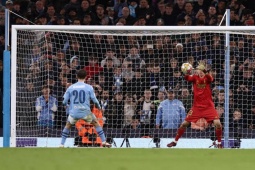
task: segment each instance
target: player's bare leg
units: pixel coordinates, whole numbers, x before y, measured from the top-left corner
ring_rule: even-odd
[[[107,142],[106,141],[105,135],[103,130],[101,126],[100,125],[97,120],[94,120],[91,122],[92,126],[93,124],[98,134],[102,141],[102,145],[103,147],[107,147],[110,148],[111,146],[111,144]]]
[[[184,133],[186,129],[190,124],[190,122],[184,121],[180,126],[178,130],[177,129],[177,133],[175,139],[175,140],[168,144],[167,143],[167,147],[172,147],[176,146],[179,139]]]
[[[69,135],[69,134],[71,127],[72,126],[70,122],[67,122],[64,129],[63,129],[62,133],[62,137],[60,147],[64,147],[64,146],[66,139]]]
[[[219,148],[223,148],[222,143],[221,145],[222,131],[222,127],[221,123],[219,119],[215,119],[213,122],[215,127],[215,132],[217,139],[218,142],[217,147]]]

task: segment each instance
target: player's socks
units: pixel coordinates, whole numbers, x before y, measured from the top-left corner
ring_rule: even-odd
[[[106,140],[104,132],[101,126],[97,126],[96,129],[97,132],[102,141],[103,142],[107,141]]]
[[[222,128],[217,128],[216,127],[215,132],[217,138],[218,144],[221,144],[222,132]]]
[[[64,128],[62,132],[61,146],[62,145],[64,145],[66,140],[66,139],[69,135],[70,130],[66,128]]]
[[[184,133],[186,129],[187,128],[179,128],[177,131],[177,133],[175,138],[175,142],[176,144],[179,139]]]

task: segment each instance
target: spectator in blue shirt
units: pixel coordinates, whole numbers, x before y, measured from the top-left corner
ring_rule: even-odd
[[[157,114],[156,117],[156,128],[159,129],[161,124],[161,127],[164,129],[177,129],[181,123],[185,119],[186,115],[185,109],[182,102],[180,100],[176,99],[175,98],[175,94],[173,90],[171,88],[168,92],[168,99],[165,100],[161,102],[158,108]]]
[[[50,95],[50,90],[49,86],[43,86],[42,91],[43,94],[39,97],[36,100],[36,104],[35,106],[38,113],[37,115],[38,123],[39,126],[48,126],[46,127],[54,126],[54,112],[58,111],[57,110],[57,99],[54,97]]]

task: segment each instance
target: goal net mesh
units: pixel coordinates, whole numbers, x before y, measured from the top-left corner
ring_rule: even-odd
[[[204,61],[208,70],[210,69],[214,77],[214,81],[211,86],[216,109],[224,126],[225,121],[229,121],[229,139],[252,138],[252,130],[255,126],[254,73],[255,62],[254,58],[255,46],[255,37],[253,32],[238,31],[230,33],[230,63],[229,120],[224,120],[225,92],[225,32],[206,31],[187,32],[173,31],[79,31],[61,30],[57,31],[49,30],[42,31],[36,30],[18,30],[17,35],[17,54],[16,133],[17,140],[23,140],[27,138],[44,139],[43,146],[49,146],[49,139],[57,139],[56,146],[60,143],[61,132],[66,122],[69,110],[62,105],[63,95],[66,89],[72,84],[76,82],[76,71],[84,68],[87,72],[86,83],[91,84],[94,88],[95,93],[103,109],[103,114],[97,118],[102,122],[107,138],[139,138],[144,137],[173,138],[179,125],[184,118],[175,105],[170,106],[169,113],[165,113],[159,121],[159,129],[156,123],[158,105],[163,100],[168,99],[167,90],[172,89],[175,94],[174,98],[180,100],[183,104],[187,114],[192,105],[192,85],[185,81],[180,68],[182,63],[188,62],[196,67],[199,61]],[[183,137],[188,138],[195,138],[214,139],[214,127],[199,119],[198,123],[192,123]],[[70,138],[74,138],[79,136],[77,128],[73,127]]]

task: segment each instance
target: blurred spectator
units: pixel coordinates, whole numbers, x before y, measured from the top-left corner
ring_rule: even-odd
[[[81,25],[81,20],[78,18],[74,18],[72,24],[73,25]]]
[[[56,20],[56,14],[55,7],[52,5],[48,5],[47,7],[47,11],[46,16],[47,14],[47,19],[51,21],[52,22]]]
[[[145,64],[144,60],[140,58],[139,51],[138,47],[136,46],[131,46],[129,52],[128,56],[124,59],[124,63],[126,61],[131,61],[132,63],[132,68],[135,69],[140,68],[144,68]]]
[[[155,11],[155,15],[156,19],[161,18],[162,18],[164,14],[166,9],[166,5],[165,5],[164,1],[159,1],[157,4]]]
[[[129,0],[129,6],[128,7],[130,11],[130,16],[131,16],[135,18],[137,17],[136,10],[136,9],[138,5],[138,0]]]
[[[36,97],[39,95],[38,90],[39,90],[35,85],[32,80],[32,79],[25,81],[22,86],[23,87],[18,87],[17,94],[17,107],[22,107],[23,109],[22,115],[19,116],[19,122],[21,122],[21,125],[19,126],[33,126],[37,123],[35,122],[36,118],[36,112],[34,108],[35,100],[36,102]]]
[[[175,25],[176,21],[176,19],[174,15],[173,14],[173,6],[171,4],[167,4],[165,7],[165,11],[162,17],[165,25],[167,26],[171,26]]]
[[[66,10],[66,18],[70,24],[73,23],[74,19],[76,19],[78,17],[77,14],[78,11],[77,10],[75,7],[70,8],[67,12]]]
[[[161,67],[159,66],[161,65],[155,64],[152,70],[150,77],[150,90],[152,91],[153,95],[153,100],[155,96],[156,98],[157,93],[159,90],[164,91],[165,89],[165,75]]]
[[[82,46],[81,45],[81,44],[78,39],[74,38],[73,38],[69,41],[70,45],[66,52],[66,62],[69,64],[71,60],[74,56],[78,57],[78,58],[81,63],[79,64],[84,65],[85,60],[84,57],[86,56],[82,55],[82,53],[80,52],[84,51]]]
[[[216,8],[218,16],[220,13],[220,15],[224,15],[224,14],[226,11],[226,7],[227,3],[226,5],[226,0],[218,0],[217,6],[217,10]]]
[[[119,50],[118,50],[116,55],[117,55],[118,60],[122,63],[123,63],[124,58],[126,58],[128,54],[127,53],[128,49],[127,51],[126,45],[122,44],[119,45]]]
[[[185,3],[186,0],[176,0],[176,2],[173,9],[173,15],[176,17],[184,11],[184,7]]]
[[[152,102],[151,107],[151,118],[152,122],[151,120],[152,127],[155,127],[155,122],[158,108],[159,108],[160,103],[166,99],[166,91],[158,91],[157,98],[157,99]]]
[[[201,8],[196,14],[195,19],[196,17],[197,24],[199,22],[203,22],[205,25],[206,19],[205,14],[203,10]]]
[[[184,5],[184,11],[180,13],[177,17],[177,19],[185,19],[187,23],[188,18],[189,19],[191,23],[189,24],[192,25],[195,23],[195,14],[193,10],[193,6],[191,2],[186,2]]]
[[[183,63],[183,62],[185,59],[186,58],[184,49],[183,44],[179,43],[177,43],[174,49],[173,53],[173,57],[177,59],[178,59],[178,63]]]
[[[93,14],[97,13],[96,12],[96,10],[97,0],[89,0],[90,6],[90,8]]]
[[[122,13],[121,17],[117,18],[120,19],[118,18],[124,18],[126,20],[126,24],[124,25],[133,25],[135,20],[135,18],[134,17],[130,15],[130,9],[127,7],[123,7],[122,12]]]
[[[108,108],[108,105],[110,100],[109,95],[109,91],[104,89],[101,94],[101,96],[99,102],[102,108],[103,112]]]
[[[31,12],[31,15],[28,17],[33,20],[32,21],[36,20],[34,19],[36,18],[40,15],[45,14],[46,13],[46,9],[43,3],[41,2],[43,1],[38,0],[37,2],[36,0],[35,7]]]
[[[98,62],[98,58],[93,54],[90,54],[88,61],[89,65],[88,63],[88,66],[85,66],[84,69],[85,70],[87,74],[87,78],[89,78],[99,74],[99,73],[103,71],[103,70],[102,66],[101,68]]]
[[[116,56],[114,55],[116,54],[114,50],[110,48],[109,48],[106,50],[105,57],[101,62],[101,67],[105,67],[107,63],[108,60],[108,62],[111,61],[113,62],[113,66],[120,66],[120,62]]]
[[[85,12],[82,22],[82,25],[95,25],[94,20],[93,22],[92,17],[90,14],[86,14]]]
[[[184,106],[186,111],[189,111],[191,109],[193,101],[193,97],[191,93],[190,95],[189,89],[184,87],[185,88],[181,88],[178,97],[179,100],[182,101],[182,102]]]
[[[242,25],[242,22],[241,24],[240,19],[238,15],[239,14],[236,14],[234,9],[231,9],[230,12],[230,25],[233,26],[237,26]]]
[[[220,90],[217,95],[217,97],[215,103],[216,108],[217,106],[221,106],[224,107],[225,99],[225,94],[224,90]]]
[[[80,7],[79,3],[80,5],[79,0],[70,0],[69,3],[64,6],[64,9],[66,12],[71,10],[72,9],[78,10]]]
[[[208,7],[206,3],[204,2],[207,0],[198,0],[194,2],[193,10],[195,13],[199,13],[197,12],[201,11],[204,12],[202,11],[207,11],[208,9]]]
[[[206,24],[210,26],[215,26],[217,22],[217,14],[216,7],[212,5],[211,5],[208,10],[208,14],[206,18]]]
[[[118,17],[122,17],[122,11],[123,7],[127,7],[128,6],[127,1],[128,0],[114,0],[114,11],[116,12],[117,16]]]
[[[140,118],[141,128],[146,129],[148,129],[150,126],[151,120],[152,122],[151,117],[151,106],[152,102],[151,100],[152,94],[151,90],[147,89],[144,92],[144,96],[141,98],[139,100],[137,104],[136,110],[136,114],[140,116]]]
[[[154,22],[155,24],[155,13],[153,9],[148,2],[148,0],[140,0],[139,5],[136,9],[136,15],[139,17],[144,17],[146,20],[146,25],[153,25]]]
[[[132,121],[132,117],[135,115],[135,111],[136,105],[135,101],[133,101],[133,97],[132,94],[128,93],[125,95],[124,108],[124,122],[123,120],[124,126],[131,125]]]
[[[11,12],[13,9],[13,1],[12,0],[8,0],[4,3],[6,4],[6,8],[10,10]]]
[[[175,94],[173,90],[172,89],[168,90],[167,98],[168,97],[169,98],[161,102],[158,108],[157,114],[156,117],[156,127],[157,129],[160,128],[160,124],[163,129],[177,129],[184,120],[186,116],[185,108],[184,107],[182,102],[177,99],[175,99]]]
[[[135,114],[133,117],[132,115],[132,120],[130,124],[126,126],[125,125],[125,129],[139,129],[141,127],[139,119]]]
[[[170,77],[170,80],[169,78],[166,85],[171,88],[175,89],[177,91],[180,89],[183,81],[183,77],[180,70],[179,69],[175,69],[177,70],[174,70],[173,75],[173,77]]]
[[[90,4],[89,0],[82,0],[81,3],[80,7],[78,9],[78,16],[82,18],[83,18],[85,14],[93,13],[92,12],[90,8]]]
[[[113,74],[114,78],[113,76],[114,80],[113,89],[115,93],[118,92],[122,91],[123,82],[124,80],[123,81],[122,71],[121,67],[115,67],[114,70],[114,76]]]
[[[108,25],[108,21],[109,20],[105,21],[103,20],[106,19],[107,16],[105,14],[104,6],[100,4],[99,3],[96,7],[96,11],[94,21],[95,19],[95,24],[98,25]],[[107,23],[103,23],[106,22],[107,22]]]
[[[54,126],[54,112],[58,111],[57,110],[57,100],[56,98],[51,96],[50,93],[50,88],[47,86],[43,86],[42,91],[42,96],[41,96],[36,99],[36,103],[35,105],[37,113],[38,125],[39,126],[49,127],[49,128]]]
[[[134,78],[135,74],[135,73],[132,68],[132,64],[131,63],[133,62],[127,61],[123,63],[122,73],[123,79],[124,77],[123,86],[123,90],[124,92],[131,91],[133,87],[131,86],[132,84],[131,80]]]
[[[36,25],[47,25],[48,23],[48,22],[46,14],[41,14],[36,18],[35,22],[38,24]]]
[[[6,32],[4,31],[5,29],[4,27],[5,23],[5,9],[4,8],[0,8],[0,34],[2,35]]]
[[[80,61],[78,57],[77,56],[73,56],[70,61],[70,67],[72,74],[75,74],[77,70],[81,69],[80,68]]]
[[[104,115],[106,119],[106,124],[105,122],[106,127],[111,128],[121,128],[123,124],[124,112],[124,105],[123,96],[121,92],[118,92],[114,94],[114,98],[113,101],[109,101],[109,102],[108,106],[104,112]]]
[[[248,113],[247,114],[246,121],[248,122],[247,127],[251,129],[255,129],[255,104],[253,103]]]
[[[169,78],[173,76],[174,70],[178,69],[178,64],[179,64],[177,59],[175,58],[171,58],[169,62],[169,64],[167,61],[164,68],[166,69],[163,71],[168,73],[168,76]]]
[[[131,91],[134,96],[135,94],[137,98],[139,98],[143,96],[143,93],[146,88],[146,84],[144,74],[142,69],[136,69],[134,72],[134,76],[131,80]],[[127,92],[128,92],[127,88],[126,91]]]
[[[242,131],[239,130],[242,129],[244,125],[243,122],[242,113],[240,109],[235,109],[233,114],[233,118],[230,121],[230,126],[232,129],[232,131],[230,133],[234,134],[232,135],[235,140],[236,140],[234,146],[235,147],[239,148],[240,146],[240,144],[241,140],[240,140],[242,137]]]

